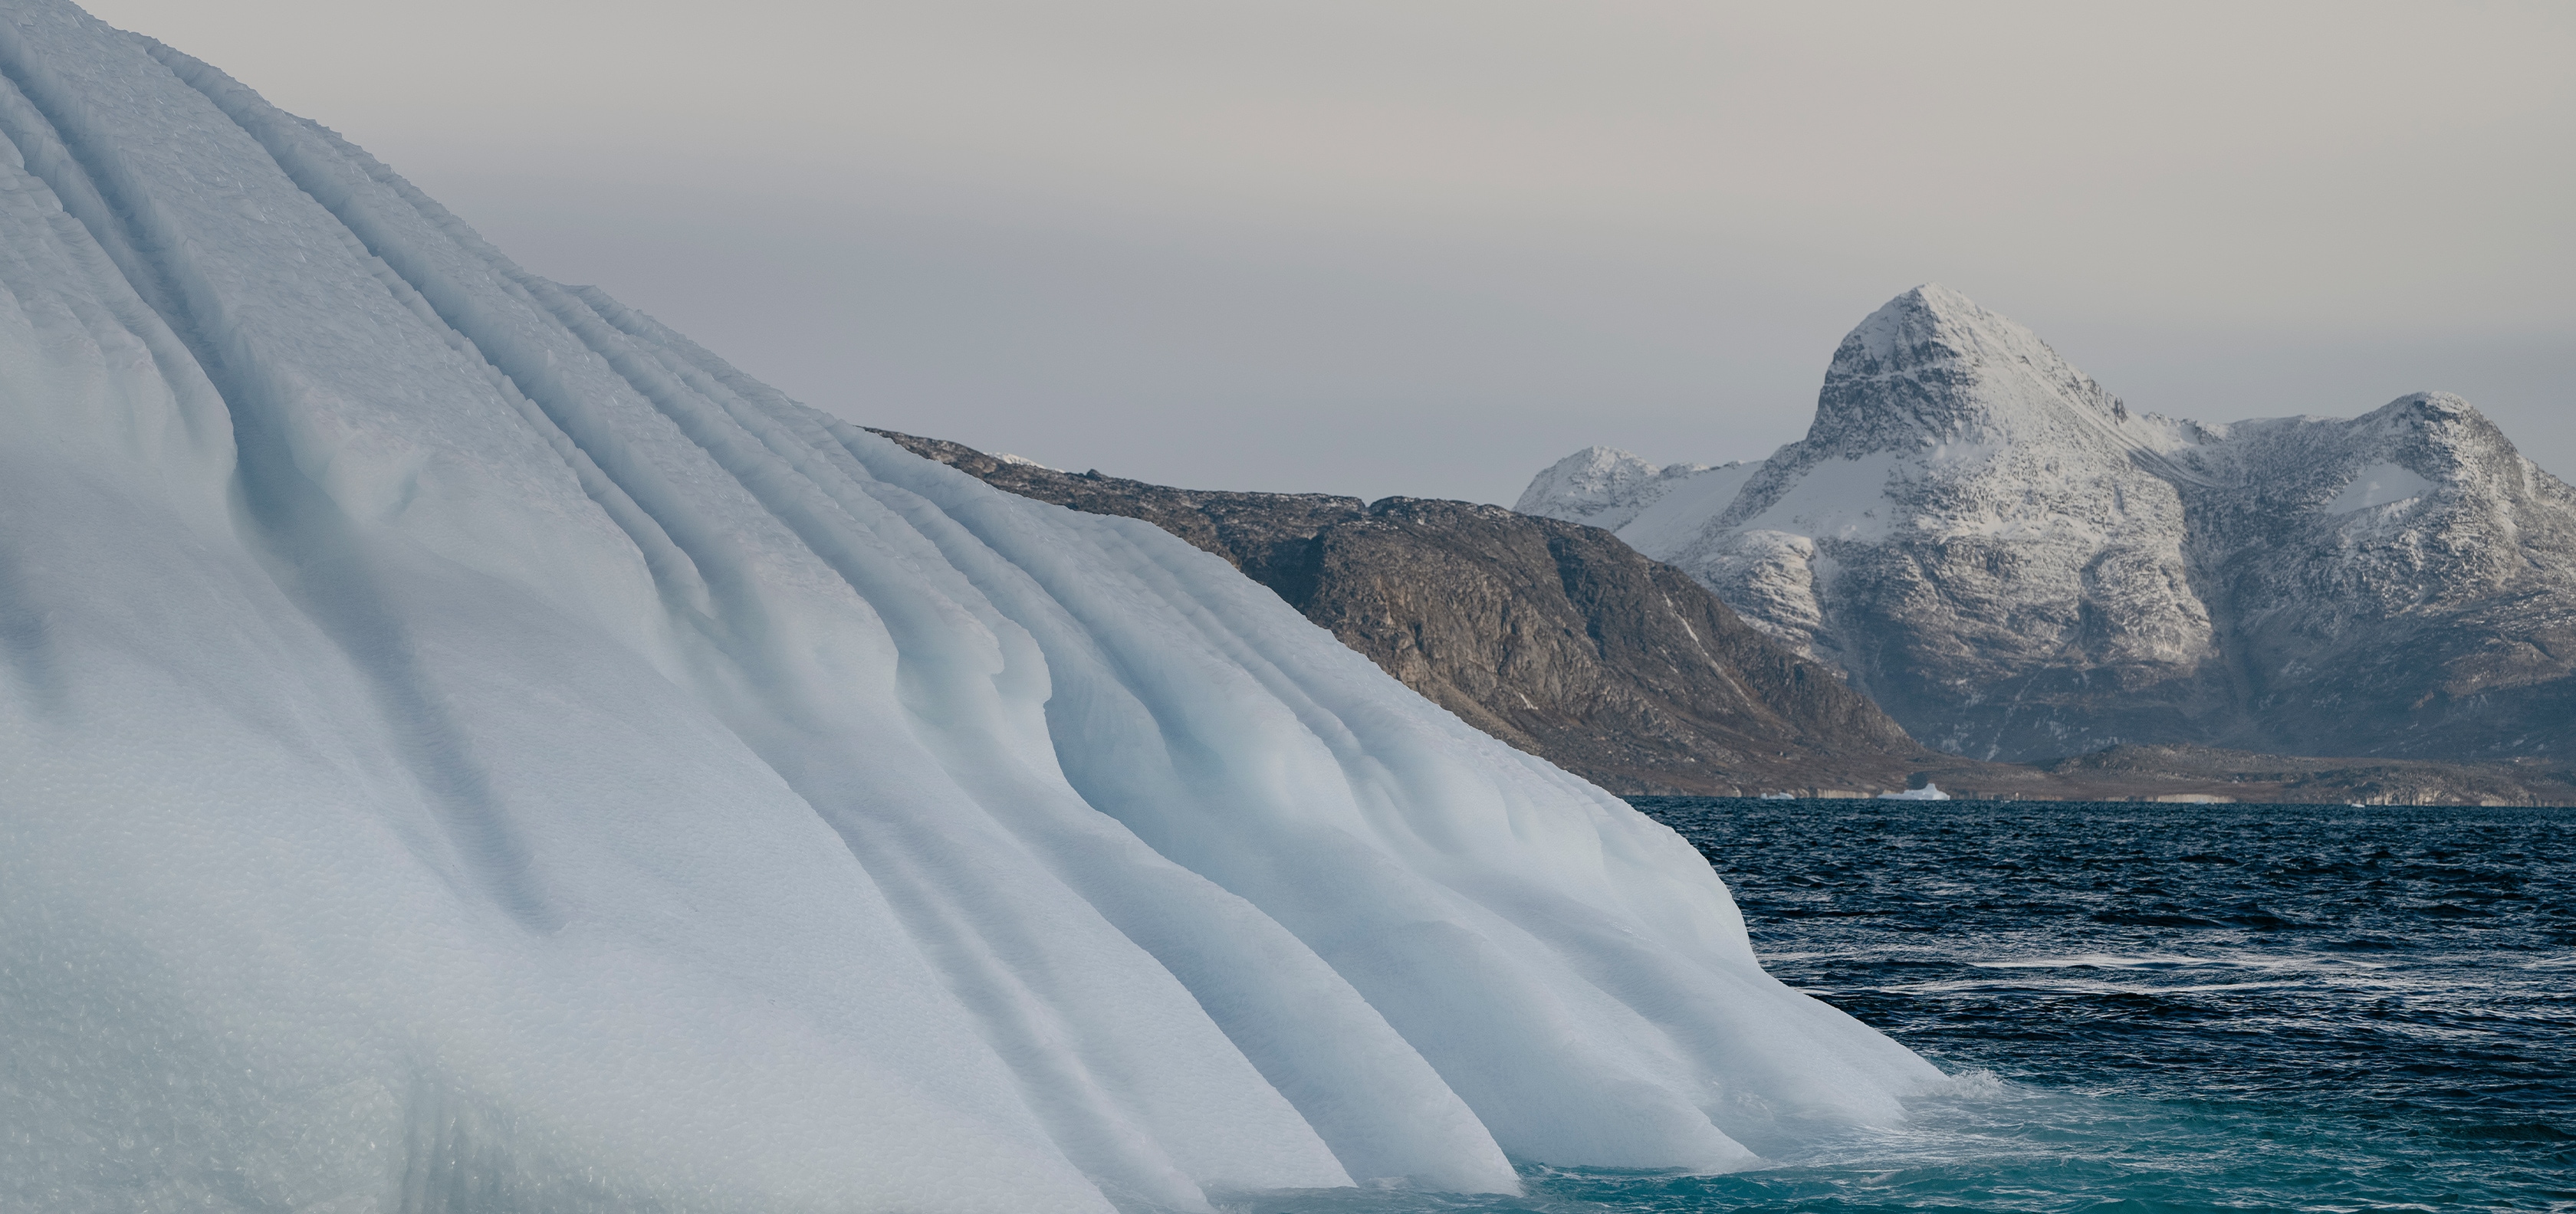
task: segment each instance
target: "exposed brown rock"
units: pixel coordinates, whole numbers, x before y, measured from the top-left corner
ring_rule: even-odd
[[[950,464],[1011,492],[1080,510],[1145,519],[1230,562],[1409,686],[1486,732],[1617,792],[1731,794],[1816,785],[1895,789],[1930,756],[1878,709],[1825,668],[1787,653],[1677,569],[1649,561],[1602,529],[1458,502],[1187,490],[1004,461],[955,443],[878,431],[915,452]]]

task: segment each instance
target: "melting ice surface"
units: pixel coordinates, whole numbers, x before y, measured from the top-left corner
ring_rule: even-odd
[[[1918,1056],[1761,971],[1725,886],[1673,831],[1428,705],[1222,563],[1147,525],[1013,499],[781,396],[607,295],[530,276],[374,159],[196,61],[50,0],[0,8],[0,1209],[999,1210],[1206,1209],[1209,1191],[1319,1189],[1392,1179],[1424,1191],[1511,1192],[1528,1164],[1725,1172],[1833,1126],[1886,1125],[1940,1076]]]

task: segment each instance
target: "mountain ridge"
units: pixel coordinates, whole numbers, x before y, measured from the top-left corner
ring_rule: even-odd
[[[1617,792],[1731,795],[1788,787],[1900,787],[1928,755],[1892,721],[1823,668],[1795,657],[1755,631],[1679,570],[1647,560],[1603,530],[1468,503],[1394,497],[1368,503],[1349,497],[1190,490],[1005,460],[956,443],[880,430],[884,437],[1011,492],[1083,511],[1144,519],[1231,563],[1380,667],[1477,728]]]
[[[1757,464],[1735,492],[1697,465],[1676,474],[1590,448],[1535,477],[1520,508],[1554,517],[1619,520],[1623,539],[1688,570],[1765,631],[1845,672],[1925,742],[1952,753],[2031,761],[2129,743],[2177,743],[2308,754],[2566,754],[2576,743],[2576,684],[2567,681],[2576,646],[2576,499],[2459,397],[2416,392],[2355,419],[2285,418],[2214,425],[2135,412],[2020,326],[1929,284],[1903,294],[1865,319],[1835,351],[1808,435]],[[1698,483],[1723,504],[1674,511]],[[1569,465],[1595,469],[1589,493],[1569,490]]]
[[[2576,801],[2576,774],[2557,762],[2475,763],[2292,757],[2191,747],[2118,747],[2034,766],[1984,762],[1921,748],[1821,666],[1798,662],[1781,646],[1739,634],[1719,655],[1735,674],[1697,692],[1671,685],[1686,672],[1667,655],[1700,650],[1704,639],[1754,631],[1730,612],[1696,630],[1653,627],[1683,614],[1656,598],[1724,605],[1680,570],[1646,560],[1601,529],[1459,502],[1178,489],[1091,472],[1070,473],[936,439],[877,431],[902,445],[1010,492],[1075,510],[1144,519],[1238,566],[1351,648],[1480,730],[1623,794],[1866,796],[1932,784],[1962,796],[2007,799],[2551,804]],[[1729,690],[1740,685],[1772,709],[1748,714]],[[1533,635],[1561,640],[1509,655]],[[1632,484],[1649,478],[1611,469]]]

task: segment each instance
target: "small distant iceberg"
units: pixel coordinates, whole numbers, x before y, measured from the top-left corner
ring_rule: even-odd
[[[1907,801],[1946,801],[1952,799],[1949,795],[1938,788],[1936,783],[1928,782],[1921,789],[1908,789],[1903,791],[1882,793],[1875,799]]]
[[[1759,799],[1767,801],[1780,800],[1797,800],[1796,794],[1787,792],[1767,792],[1760,795]]]

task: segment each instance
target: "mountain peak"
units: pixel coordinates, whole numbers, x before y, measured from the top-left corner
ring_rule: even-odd
[[[2470,422],[2485,422],[2484,417],[2470,402],[2457,394],[2441,391],[2419,391],[2399,397],[2375,412],[2377,416],[2405,417],[2423,422],[2465,421]]]
[[[1999,442],[2043,419],[2065,420],[2070,408],[2090,422],[2126,423],[2127,407],[2081,371],[2070,365],[2030,329],[1984,308],[1963,294],[1939,284],[1925,284],[1902,293],[1865,318],[1841,342],[1828,369],[1808,443],[1833,447],[1835,455],[1853,456],[1929,438],[1937,442]]]
[[[1962,293],[1936,283],[1926,283],[1898,295],[1855,326],[1839,346],[1827,374],[1898,374],[1940,361],[1963,360],[1992,363],[2024,363],[2047,369],[2065,367],[2065,362],[2030,329],[1984,307]]]
[[[1934,344],[1961,350],[1972,348],[1975,334],[1986,333],[2010,342],[2017,335],[2036,343],[2037,339],[2028,330],[1980,306],[1966,295],[1937,283],[1926,283],[1899,294],[1854,327],[1835,356],[1841,362],[1846,352],[1865,358],[1887,359],[1911,348]]]
[[[1597,444],[1574,452],[1540,473],[1513,508],[1524,513],[1540,513],[1532,505],[1547,502],[1578,508],[1604,506],[1641,483],[1653,479],[1660,469],[1629,452]]]
[[[1670,483],[1710,469],[1708,465],[1692,463],[1657,466],[1623,450],[1597,445],[1576,451],[1540,473],[1515,503],[1513,510],[1615,529],[1670,488]]]
[[[2521,461],[2521,454],[2505,433],[2464,398],[2446,391],[2413,392],[2346,424],[2355,435],[2376,434],[2390,451],[2413,452],[2413,461],[2426,467],[2463,468],[2475,465],[2498,466]]]

